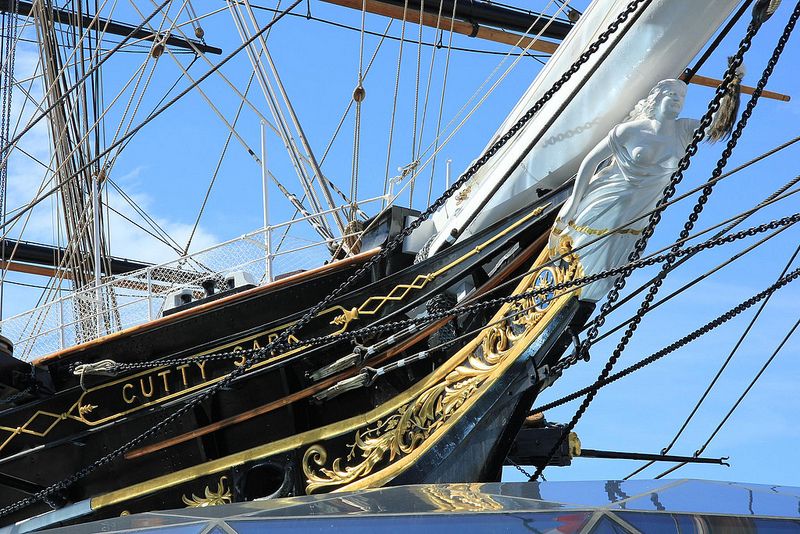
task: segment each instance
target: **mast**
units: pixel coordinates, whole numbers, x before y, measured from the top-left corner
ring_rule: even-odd
[[[90,167],[86,165],[100,148],[100,134],[97,113],[99,73],[95,72],[82,83],[78,91],[66,93],[71,84],[71,74],[80,79],[97,60],[98,42],[92,42],[91,36],[96,27],[71,26],[64,34],[75,57],[62,58],[62,41],[50,0],[42,0],[31,5],[31,13],[38,37],[47,100],[51,105],[64,99],[63,104],[55,107],[48,117],[52,142],[54,182],[59,186],[66,237],[66,252],[61,263],[76,290],[91,286],[98,286],[95,302],[78,302],[74,313],[81,321],[81,331],[100,329],[102,299],[99,289],[104,264],[109,272],[108,246],[103,237],[104,223],[100,206],[102,174],[99,161]],[[79,3],[78,16],[83,11]]]

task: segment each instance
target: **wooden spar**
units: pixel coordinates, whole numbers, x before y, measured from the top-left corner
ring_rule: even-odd
[[[103,33],[114,35],[125,36],[130,34],[132,38],[152,41],[154,37],[153,33],[144,29],[134,32],[135,27],[127,24],[98,17],[95,22],[94,15],[80,14],[70,9],[60,8],[49,4],[48,9],[52,11],[52,16],[56,23],[77,26],[84,28],[100,28]],[[220,48],[206,45],[203,41],[192,39],[184,39],[169,33],[165,44],[189,50],[196,48],[201,52],[218,55],[223,52]],[[9,0],[0,0],[0,12],[12,12],[22,16],[28,16],[33,10],[34,2],[19,0],[13,3]]]
[[[68,253],[65,248],[44,244],[8,239],[0,240],[5,256],[0,255],[0,261],[7,260],[13,263],[24,263],[42,266],[58,270],[62,260]],[[150,267],[152,264],[121,258],[109,257],[110,273],[103,273],[107,275],[122,274]]]
[[[689,83],[713,88],[717,88],[722,82],[721,80],[695,74],[691,79]],[[791,100],[791,96],[771,91],[764,90],[761,96],[765,98],[772,99],[785,102],[789,102]],[[742,93],[747,94],[753,94],[755,88],[748,86],[742,85],[741,88]]]
[[[57,277],[67,279],[71,279],[71,274],[65,270],[49,267],[44,267],[22,263],[14,262],[9,262],[4,260],[0,260],[0,269],[28,274],[37,275],[54,278]]]
[[[451,20],[449,16],[427,13],[422,13],[421,18],[422,25],[448,31],[452,27],[452,32],[464,35],[533,50],[544,53],[551,54],[557,49],[558,44],[552,42],[525,36],[517,33],[509,32],[460,20]],[[326,0],[322,1],[360,11],[365,7],[367,12],[402,20],[404,7],[375,0]],[[412,23],[420,23],[420,13],[417,9],[406,8],[405,13],[405,20]]]

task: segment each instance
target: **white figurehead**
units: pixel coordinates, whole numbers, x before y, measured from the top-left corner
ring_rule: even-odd
[[[684,82],[672,78],[658,83],[645,99],[641,100],[625,122],[614,127],[605,138],[590,151],[579,168],[572,195],[563,206],[555,223],[550,240],[550,251],[554,258],[567,242],[577,256],[586,276],[625,264],[632,249],[648,222],[649,216],[638,219],[655,207],[690,142],[699,122],[693,119],[678,119],[683,107],[687,88]],[[615,278],[609,277],[582,288],[581,299],[595,302],[603,297],[613,284]],[[609,232],[618,227],[624,227],[613,233]]]

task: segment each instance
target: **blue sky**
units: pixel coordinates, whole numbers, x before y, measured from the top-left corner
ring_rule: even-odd
[[[705,338],[639,373],[601,391],[576,430],[586,448],[656,453],[665,445],[721,363],[752,314],[753,309]],[[181,243],[185,243],[228,131],[195,91],[165,114],[141,131],[117,162],[110,175]],[[798,469],[790,445],[800,439],[797,423],[800,343],[795,338],[787,346],[706,452],[707,456],[731,456],[732,468],[688,466],[678,476],[798,485]],[[340,120],[357,80],[360,33],[299,17],[286,17],[269,36],[272,53],[310,141],[319,156]],[[794,227],[648,316],[617,367],[622,368],[680,337],[772,283],[797,245],[800,231]],[[691,455],[800,314],[797,286],[789,286],[774,297],[721,381],[673,451]],[[201,223],[194,250],[237,236],[261,226],[260,170],[243,148],[233,141]],[[399,49],[398,41],[386,40],[364,84],[367,94],[363,107],[359,198],[380,194],[385,174],[388,134]],[[422,145],[434,139],[446,49],[417,45],[418,27],[408,24],[405,36],[416,42],[404,45],[390,174],[410,162],[418,53],[420,58],[420,101],[424,100],[432,51],[436,53]],[[434,196],[444,188],[444,159],[452,158],[454,175],[464,169],[479,152],[541,67],[534,58],[522,59],[443,151],[434,175]],[[750,207],[797,174],[798,145],[719,184],[697,227],[704,228]],[[452,46],[491,52],[451,51],[442,125],[447,124],[490,75],[494,81],[514,57],[499,66],[509,48],[456,35]],[[800,96],[788,103],[762,100],[728,168],[800,134]],[[112,222],[113,254],[153,261],[171,259],[169,251],[125,222]],[[787,1],[763,29],[746,59],[746,84],[755,84],[793,6]],[[571,468],[551,468],[545,473],[549,480],[618,478],[626,475],[636,464],[618,461],[577,459]],[[540,401],[547,402],[593,381],[618,337],[594,346],[592,362],[572,368]],[[351,113],[322,168],[329,177],[346,188],[351,172],[353,121]],[[745,242],[702,254],[671,275],[659,294],[663,296],[751,243]],[[791,95],[799,84],[800,36],[793,37],[769,87]],[[42,172],[27,159],[15,158],[11,170],[10,205],[29,199]],[[241,43],[226,10],[203,22],[207,41],[229,52]],[[130,53],[110,61],[104,75],[108,94],[112,96],[144,59],[143,53]],[[161,58],[139,118],[156,104],[179,74],[167,53]],[[650,245],[650,251],[673,242],[693,202],[686,200],[670,209]],[[723,145],[703,145],[678,193],[706,180]],[[316,1],[298,6],[295,12],[358,27],[360,14]],[[201,85],[229,121],[240,102],[222,80],[215,75]],[[269,168],[297,193],[298,189],[287,157],[277,137],[268,138]],[[25,238],[53,243],[52,207],[46,201],[33,217]],[[718,78],[744,29],[740,23],[700,73]],[[6,316],[29,308],[36,294],[10,284],[6,290]],[[684,116],[700,117],[713,93],[711,89],[691,86]],[[797,212],[798,200],[792,197],[753,216],[746,225]],[[243,91],[251,68],[243,55],[222,70]],[[253,113],[244,113],[238,131],[258,153],[259,124]],[[274,222],[290,218],[294,210],[274,193],[270,202]],[[26,146],[39,155],[47,155],[47,131],[39,127]],[[568,421],[578,404],[574,403],[547,414],[550,421]],[[428,187],[427,178],[418,184],[413,206],[425,207]],[[368,15],[365,28],[382,34],[387,19]],[[19,69],[33,69],[34,49],[21,52]],[[137,13],[122,3],[114,17],[136,22]],[[367,35],[363,49],[366,64],[380,39]],[[268,113],[263,96],[255,83],[250,94],[263,113]],[[655,270],[634,274],[627,287],[635,287]],[[634,311],[629,305],[608,322],[611,326]],[[110,203],[125,213],[133,213],[116,194]],[[196,77],[208,69],[200,60],[189,71]],[[37,284],[42,280],[13,274],[11,280]],[[426,28],[422,41],[434,44],[438,36]],[[120,105],[109,112],[109,125],[119,120]],[[398,37],[402,24],[394,21],[388,33]],[[518,473],[507,471],[507,480],[519,480]],[[547,1],[536,0],[533,7],[546,7]],[[572,2],[580,10],[589,2]],[[137,2],[145,12],[150,2]],[[654,477],[657,467],[642,474]],[[259,12],[262,23],[270,13]],[[192,58],[179,56],[185,66]]]

